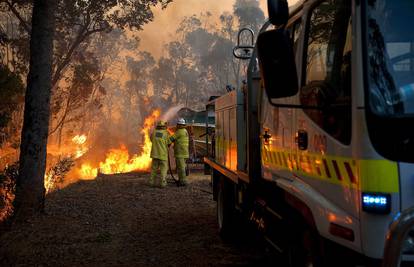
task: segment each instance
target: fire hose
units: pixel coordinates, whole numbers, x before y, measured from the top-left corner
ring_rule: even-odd
[[[170,153],[168,153],[168,162],[169,170],[171,177],[173,181],[176,185],[178,188],[180,185],[180,183],[178,179],[175,179],[175,176],[173,174],[170,161]]]

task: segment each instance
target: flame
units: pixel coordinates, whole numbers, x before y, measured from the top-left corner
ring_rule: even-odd
[[[76,135],[76,136],[72,138],[72,142],[73,142],[78,145],[82,145],[85,144],[86,140],[87,140],[87,136],[85,135]]]
[[[167,128],[168,133],[171,135],[173,135],[175,133],[175,129],[171,128]]]
[[[76,148],[70,147],[66,148],[67,153],[66,151],[65,155],[74,159],[77,159],[84,155],[89,149],[86,145],[87,137],[85,134],[80,134],[82,135],[77,135],[72,138],[72,142],[76,145]],[[53,171],[49,170],[49,171],[45,173],[44,180],[44,186],[46,190],[46,193],[49,193],[54,190],[56,185],[54,180],[54,176],[55,174]],[[93,175],[93,171],[87,173],[87,177],[91,176]],[[48,147],[49,151],[50,147]]]
[[[52,176],[53,176],[52,172],[49,172],[45,174],[44,179],[44,185],[46,192],[47,193],[48,193],[53,189],[54,185],[53,181],[52,180]]]
[[[98,173],[98,169],[97,168],[93,168],[91,165],[87,164],[82,164],[82,165],[79,172],[80,172],[81,177],[85,179],[95,178],[96,177]]]
[[[72,138],[72,142],[76,144],[77,146],[77,148],[74,154],[73,155],[74,159],[77,159],[84,155],[89,150],[88,147],[86,147],[87,136],[83,134],[81,135],[76,135],[76,136]]]
[[[150,157],[151,148],[150,131],[153,126],[155,122],[160,116],[160,110],[155,110],[150,116],[145,119],[143,128],[141,132],[144,136],[144,144],[140,155],[133,155],[131,158],[127,149],[124,145],[117,149],[111,149],[107,155],[105,161],[99,163],[99,168],[94,168],[87,164],[82,165],[79,172],[81,177],[86,179],[95,178],[99,172],[105,174],[112,174],[125,173],[135,171],[146,171],[150,169],[151,163],[152,161]]]
[[[77,159],[84,155],[88,150],[87,148],[81,148],[79,149],[75,152],[75,153],[73,157],[76,159]]]
[[[14,182],[13,182],[7,177],[3,177],[5,178],[0,185],[0,197],[2,197],[3,206],[0,206],[0,223],[4,222],[4,221],[12,215],[14,210],[13,203],[15,197],[13,187],[14,189]]]

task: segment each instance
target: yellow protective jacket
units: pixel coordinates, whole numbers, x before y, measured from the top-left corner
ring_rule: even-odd
[[[189,136],[187,130],[184,128],[178,128],[174,134],[170,137],[170,141],[175,143],[174,144],[174,154],[176,158],[185,158],[185,159],[189,158]]]
[[[150,157],[154,159],[167,160],[168,160],[168,146],[171,142],[170,141],[170,135],[166,129],[164,129],[156,128],[156,129],[151,136],[151,140],[152,144]]]

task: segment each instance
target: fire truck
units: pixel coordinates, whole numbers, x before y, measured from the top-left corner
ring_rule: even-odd
[[[212,153],[204,159],[211,170],[213,196],[217,203],[217,218],[220,235],[227,238],[243,234],[239,226],[249,220],[269,244],[284,256],[286,266],[363,266],[381,264],[385,266],[414,265],[414,119],[414,0],[306,0],[289,7],[286,0],[268,0],[269,18],[251,44],[238,44],[233,51],[236,57],[249,60],[246,81],[242,86],[208,103],[207,114],[216,118]],[[245,29],[238,36],[251,32]]]

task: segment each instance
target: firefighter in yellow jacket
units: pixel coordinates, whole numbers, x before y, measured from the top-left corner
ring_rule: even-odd
[[[160,186],[164,188],[167,184],[166,178],[168,169],[168,147],[170,143],[170,135],[167,130],[166,122],[162,121],[158,121],[155,131],[151,134],[151,140],[152,144],[150,157],[152,158],[152,168],[149,183],[151,186],[155,185],[158,169],[160,172]]]
[[[187,183],[186,176],[186,161],[189,157],[189,135],[186,129],[186,123],[184,119],[180,118],[177,123],[177,128],[175,134],[170,137],[170,141],[174,143],[174,155],[175,155],[177,171],[179,179],[179,184],[184,187]]]

